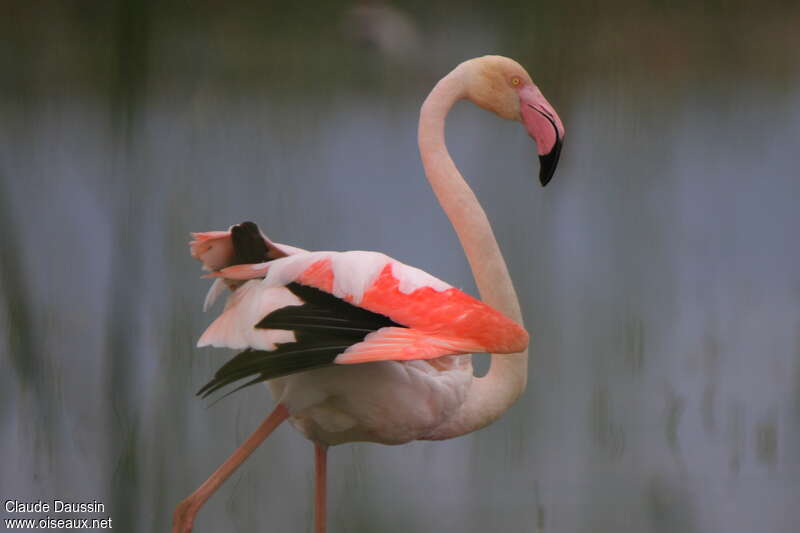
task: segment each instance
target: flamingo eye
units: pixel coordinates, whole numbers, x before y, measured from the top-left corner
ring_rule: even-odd
[[[517,76],[513,76],[511,80],[511,84],[514,86],[518,86],[521,84],[521,80],[520,77]]]

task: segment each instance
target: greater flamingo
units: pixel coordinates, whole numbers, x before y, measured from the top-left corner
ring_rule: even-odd
[[[505,119],[521,121],[536,143],[540,159],[540,183],[546,186],[556,169],[564,133],[562,122],[525,70],[516,61],[500,56],[485,56],[463,62],[438,82],[421,107],[418,135],[421,156],[427,178],[460,239],[483,302],[422,271],[374,251],[312,252],[269,241],[251,221],[224,231],[196,233],[190,251],[216,279],[206,299],[207,308],[226,286],[234,290],[220,316],[207,329],[197,344],[241,350],[198,392],[204,396],[243,379],[241,387],[267,380],[277,405],[263,423],[215,473],[175,509],[172,533],[189,533],[199,508],[278,425],[287,420],[315,445],[315,532],[325,532],[326,456],[328,446],[356,440],[398,445],[414,440],[443,440],[463,435],[490,424],[515,402],[526,386],[528,335],[522,325],[520,307],[510,276],[486,215],[448,153],[444,135],[446,114],[459,99],[467,99]],[[472,375],[471,352],[512,355],[491,355],[490,371],[481,379]]]

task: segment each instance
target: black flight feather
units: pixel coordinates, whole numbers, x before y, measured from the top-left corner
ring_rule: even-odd
[[[270,249],[262,236],[258,226],[252,222],[247,221],[231,227],[231,234],[235,257],[233,264],[254,264],[263,262],[271,259],[270,254]]]
[[[276,349],[271,351],[248,349],[238,354],[219,369],[212,380],[198,391],[198,395],[205,397],[226,386],[247,378],[252,378],[229,393],[259,382],[333,364],[335,358],[349,347],[362,341],[370,333],[384,327],[404,327],[387,317],[353,305],[322,290],[296,283],[289,283],[286,287],[302,301],[302,305],[288,306],[275,310],[263,318],[255,327],[266,329],[292,330],[295,335],[296,342],[277,344]]]

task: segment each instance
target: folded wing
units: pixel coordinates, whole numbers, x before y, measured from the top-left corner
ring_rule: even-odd
[[[291,247],[291,255],[275,257],[267,239],[243,239],[214,235],[215,239],[230,239],[233,250],[226,263],[215,261],[215,276],[238,289],[230,297],[225,309],[202,336],[198,344],[243,350],[221,368],[198,394],[208,395],[226,386],[244,380],[244,384],[234,390],[262,381],[333,364],[351,364],[385,360],[431,359],[447,355],[477,352],[511,353],[525,349],[529,337],[522,327],[473,297],[420,270],[376,252],[306,252]],[[249,236],[262,235],[254,225],[247,229]],[[246,260],[253,264],[240,264],[236,260]]]

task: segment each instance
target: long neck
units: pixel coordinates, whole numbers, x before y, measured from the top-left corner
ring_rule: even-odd
[[[461,66],[450,73],[437,84],[422,106],[418,134],[420,151],[426,175],[440,204],[451,222],[463,247],[482,299],[486,303],[522,325],[522,319],[518,300],[504,260],[487,217],[473,192],[456,167],[445,144],[445,118],[455,102],[466,97],[465,78],[469,73]],[[477,430],[493,422],[515,402],[526,387],[528,350],[517,354],[505,355],[492,354],[490,371],[483,378],[474,378],[467,399],[453,418],[438,429],[430,438],[435,439],[450,438]]]

